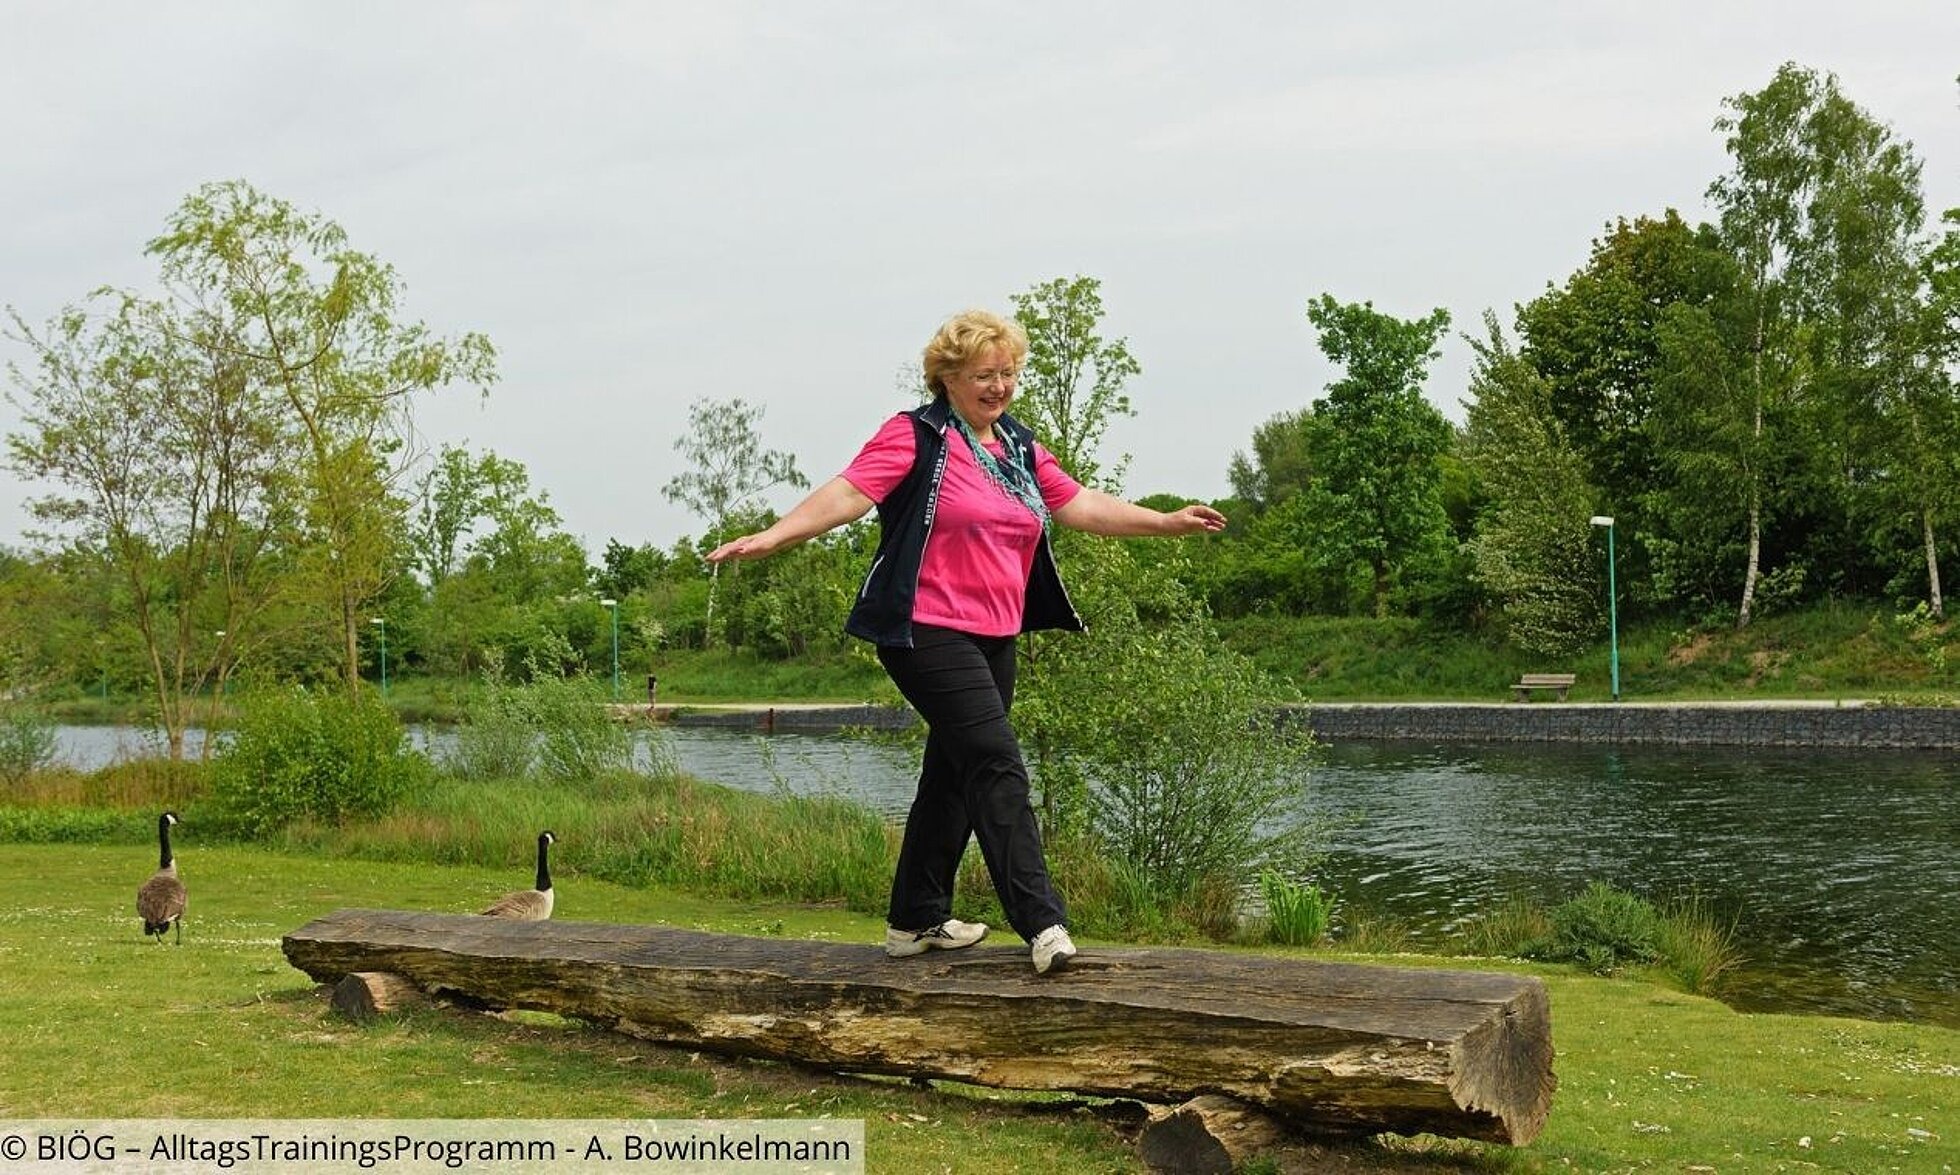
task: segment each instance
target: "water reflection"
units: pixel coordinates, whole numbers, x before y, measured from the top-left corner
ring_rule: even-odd
[[[1656,901],[1694,893],[1734,918],[1750,964],[1726,997],[1746,1009],[1823,1011],[1960,1024],[1960,775],[1953,754],[1936,752],[1617,747],[1545,744],[1348,743],[1326,749],[1304,782],[1312,811],[1342,817],[1332,836],[1326,881],[1344,903],[1408,921],[1420,942],[1441,940],[1467,916],[1510,895],[1522,895],[1549,907],[1598,879]],[[828,736],[667,727],[651,736],[690,774],[748,790],[842,793],[897,819],[909,804],[917,769],[916,749]],[[87,768],[140,751],[145,744],[127,729],[70,727],[61,733],[69,760]],[[420,735],[439,754],[442,734]]]
[[[688,774],[746,790],[769,791],[783,789],[799,794],[833,793],[847,796],[889,815],[902,815],[909,805],[917,769],[917,751],[896,745],[850,739],[832,735],[780,734],[765,736],[727,729],[663,727],[656,731],[636,731],[635,764],[642,769],[667,756]],[[69,726],[57,728],[59,760],[82,770],[92,770],[120,761],[166,753],[161,734],[135,727]],[[441,727],[414,727],[409,731],[412,744],[440,760],[453,740],[453,732]],[[186,734],[186,755],[199,755],[204,732],[194,728]]]
[[[1515,893],[1552,905],[1597,879],[1656,900],[1695,894],[1735,919],[1750,966],[1728,997],[1744,1008],[1835,1010],[1960,1024],[1960,853],[1960,804],[1952,755],[1904,752],[1563,746],[1356,744],[1330,748],[1312,780],[1315,806],[1351,813],[1357,822],[1336,831],[1332,879],[1345,898],[1411,921],[1430,939],[1487,903]]]

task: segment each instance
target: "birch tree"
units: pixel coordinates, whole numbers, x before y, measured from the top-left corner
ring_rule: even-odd
[[[1960,385],[1955,382],[1955,372],[1960,369],[1960,207],[1943,215],[1947,229],[1925,262],[1929,299],[1925,316],[1926,362],[1902,391],[1898,414],[1905,421],[1908,458],[1902,469],[1912,498],[1919,504],[1918,519],[1926,571],[1929,612],[1937,619],[1944,616],[1938,545],[1940,532],[1960,518]]]
[[[1919,163],[1906,145],[1843,94],[1836,77],[1786,63],[1764,89],[1726,100],[1730,113],[1718,121],[1734,165],[1708,189],[1721,214],[1721,236],[1740,263],[1741,291],[1749,310],[1746,384],[1755,454],[1742,485],[1748,504],[1746,560],[1737,625],[1749,624],[1762,567],[1764,512],[1773,487],[1766,479],[1773,464],[1807,465],[1809,509],[1836,527],[1811,562],[1836,568],[1855,565],[1860,498],[1885,494],[1911,425],[1896,412],[1913,380],[1923,210]],[[1773,436],[1769,426],[1780,418],[1789,431]],[[1837,499],[1818,506],[1819,489]]]

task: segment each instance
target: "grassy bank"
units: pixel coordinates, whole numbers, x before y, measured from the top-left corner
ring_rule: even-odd
[[[361,861],[203,844],[185,828],[179,856],[193,898],[182,948],[144,942],[131,909],[134,888],[155,863],[142,846],[0,846],[11,900],[0,921],[10,992],[0,1009],[10,1064],[0,1067],[0,1111],[8,1116],[791,1117],[825,1115],[866,1120],[871,1171],[1137,1171],[1129,1118],[1111,1107],[942,1084],[927,1089],[669,1050],[545,1016],[490,1017],[439,1008],[360,1028],[337,1019],[305,976],[285,965],[277,939],[319,913],[351,905],[466,912],[523,880],[524,869]],[[1735,1013],[1716,1003],[1628,981],[1599,980],[1548,968],[1561,1087],[1543,1137],[1520,1151],[1459,1141],[1388,1139],[1335,1148],[1297,1148],[1273,1168],[1292,1171],[1929,1171],[1951,1170],[1960,1075],[1960,1033],[1922,1026]],[[659,923],[732,933],[875,943],[879,921],[834,908],[698,899],[665,887],[626,887],[591,878],[580,866],[581,846],[568,839],[559,851],[560,919]],[[1408,958],[1392,962],[1456,967],[1500,964]]]
[[[1953,704],[1960,696],[1960,624],[1929,625],[1902,620],[1876,604],[1837,603],[1756,620],[1747,630],[1693,628],[1662,622],[1628,624],[1619,633],[1621,696],[1632,701],[1773,698],[1890,698],[1922,704]],[[1275,675],[1294,682],[1313,701],[1457,700],[1502,701],[1509,697],[1508,686],[1526,672],[1574,672],[1579,676],[1571,700],[1600,702],[1611,697],[1611,647],[1606,639],[1570,658],[1534,656],[1486,636],[1405,619],[1251,617],[1222,625],[1225,641]]]
[[[1960,624],[1932,625],[1900,619],[1891,608],[1874,602],[1833,602],[1799,611],[1762,617],[1745,629],[1697,627],[1678,621],[1635,621],[1623,625],[1618,638],[1622,697],[1646,700],[1766,698],[1898,697],[1922,702],[1960,699]],[[1576,656],[1550,659],[1521,651],[1490,635],[1416,620],[1310,617],[1247,617],[1219,624],[1224,641],[1314,700],[1506,700],[1509,685],[1525,672],[1576,672],[1575,701],[1610,698],[1611,649],[1605,634]],[[660,697],[672,701],[897,701],[875,660],[858,648],[842,653],[775,663],[728,650],[665,650],[658,666]],[[623,677],[622,694],[630,700],[644,699],[644,673]]]
[[[1960,622],[1913,621],[1876,602],[1837,602],[1757,619],[1746,631],[1662,621],[1628,622],[1618,639],[1622,696],[1630,701],[1773,698],[1877,698],[1916,704],[1960,704]],[[1524,653],[1491,635],[1404,618],[1254,616],[1220,623],[1222,640],[1314,701],[1507,700],[1509,684],[1526,672],[1575,672],[1574,701],[1598,701],[1610,698],[1611,648],[1604,636],[1578,654],[1557,659]],[[670,649],[657,654],[658,696],[662,702],[900,702],[866,645],[776,662],[743,651]],[[478,687],[470,681],[409,675],[392,678],[388,702],[406,722],[454,722]],[[148,722],[152,706],[140,696],[90,694],[44,698],[45,710],[59,721],[88,724]],[[646,666],[622,668],[619,697],[629,702],[646,700]]]

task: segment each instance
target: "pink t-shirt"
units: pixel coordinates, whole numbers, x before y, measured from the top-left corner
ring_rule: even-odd
[[[990,480],[962,436],[949,426],[946,436],[948,454],[933,523],[924,551],[912,620],[984,636],[1010,636],[1020,632],[1027,584],[1041,534],[1040,522],[1026,506]],[[887,420],[840,475],[874,502],[882,503],[912,469],[917,442],[911,415],[901,412]],[[1038,442],[1035,465],[1039,490],[1051,511],[1064,507],[1082,488]],[[997,443],[988,446],[997,459],[1005,460],[1003,447]]]

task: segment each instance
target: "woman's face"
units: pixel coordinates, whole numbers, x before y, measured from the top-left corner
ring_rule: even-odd
[[[1015,393],[1019,376],[1019,369],[1007,347],[991,345],[976,352],[962,367],[945,378],[947,392],[953,407],[976,433],[989,437],[993,425],[1006,410]]]

